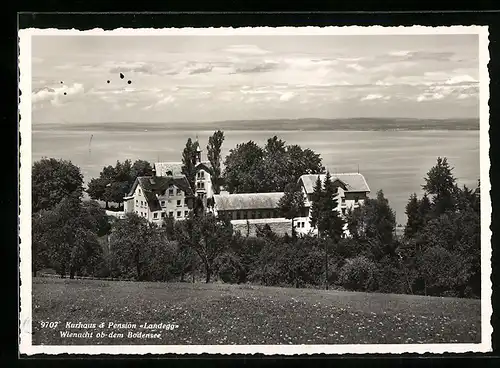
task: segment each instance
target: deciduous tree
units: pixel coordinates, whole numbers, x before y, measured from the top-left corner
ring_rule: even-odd
[[[151,255],[151,248],[155,248],[156,244],[161,243],[161,239],[156,229],[145,219],[132,212],[126,214],[125,218],[116,222],[111,237],[112,271],[115,276],[127,278],[133,278],[139,280],[148,280],[148,265],[152,262]]]
[[[260,185],[257,173],[263,162],[264,152],[262,148],[258,146],[255,142],[251,141],[245,143],[239,144],[233,149],[231,149],[225,160],[224,179],[228,191],[232,193],[241,193],[260,192]]]
[[[43,209],[49,209],[53,208],[65,198],[72,197],[78,199],[82,196],[83,190],[83,176],[79,167],[66,160],[58,160],[54,158],[44,158],[33,163],[32,172],[32,203],[33,213]]]
[[[102,249],[98,241],[98,233],[107,231],[106,220],[95,208],[94,204],[82,205],[79,199],[72,197],[65,198],[52,209],[43,211],[35,215],[33,233],[34,256],[42,260],[45,265],[55,269],[64,278],[68,273],[71,278],[83,271],[88,274],[92,274],[95,267],[102,257]],[[40,264],[35,263],[37,270]]]

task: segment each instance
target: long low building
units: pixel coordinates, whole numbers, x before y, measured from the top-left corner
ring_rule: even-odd
[[[276,218],[280,217],[278,209],[278,203],[284,193],[283,192],[265,193],[252,193],[230,194],[222,191],[221,194],[214,195],[214,210],[216,215],[234,220],[258,219],[265,218]]]
[[[275,232],[282,235],[285,233],[291,234],[291,220],[286,219],[279,214],[278,203],[284,194],[283,192],[265,193],[253,193],[231,194],[222,191],[221,194],[214,195],[214,212],[217,216],[227,218],[231,220],[235,231],[239,231],[244,235],[254,236],[258,226],[265,226],[266,224]]]

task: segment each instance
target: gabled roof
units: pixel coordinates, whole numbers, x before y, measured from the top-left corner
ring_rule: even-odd
[[[173,176],[182,176],[182,166],[183,166],[182,162],[155,162],[154,166],[157,176],[166,176],[169,171],[171,172]],[[202,169],[210,173],[211,173],[210,165],[210,161],[203,161],[196,165],[196,170]]]
[[[278,203],[284,193],[282,192],[276,192],[274,193],[253,193],[231,194],[222,194],[214,195],[214,201],[216,209],[220,211],[235,210],[267,209],[274,209],[278,208]]]
[[[179,177],[159,177],[145,176],[143,177],[138,177],[135,181],[128,195],[129,196],[133,195],[138,185],[141,187],[149,207],[151,211],[159,211],[161,208],[157,195],[164,195],[167,190],[172,186],[174,186],[185,192],[187,196],[193,195],[192,191],[187,180],[184,176]]]
[[[370,192],[370,189],[363,175],[359,173],[330,173],[332,182],[339,181],[343,184],[348,192]],[[315,185],[318,175],[323,184],[327,174],[311,174],[309,175],[302,175],[299,179],[304,187],[307,194],[313,193]]]

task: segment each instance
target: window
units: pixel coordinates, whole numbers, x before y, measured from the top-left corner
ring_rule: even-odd
[[[185,211],[184,214],[185,217],[189,216],[188,215],[188,211]]]
[[[357,204],[359,203],[359,198],[357,195],[354,199],[354,203]]]
[[[181,205],[181,200],[177,200],[177,207],[180,207]]]
[[[137,215],[139,212],[138,210],[135,211]]]
[[[165,201],[161,201],[161,207],[165,207]]]
[[[170,188],[169,191],[169,195],[172,196],[174,195],[174,191],[173,188]]]
[[[177,188],[177,192],[176,193],[177,195],[181,195],[182,193],[181,189]]]
[[[238,211],[236,211],[236,219],[239,219],[237,220],[241,219],[241,213]]]
[[[161,218],[165,218],[166,213],[164,212],[161,213]]]
[[[144,204],[143,201],[141,201],[141,208]]]
[[[177,217],[181,217],[181,211],[177,211]]]
[[[172,211],[169,212],[169,217],[173,217],[174,216],[174,212]]]
[[[158,214],[156,211],[153,215],[153,218],[156,219],[158,218]]]
[[[142,194],[141,191],[140,187],[138,190],[139,195],[140,194]]]
[[[136,205],[138,205],[139,201],[137,199],[136,201]]]

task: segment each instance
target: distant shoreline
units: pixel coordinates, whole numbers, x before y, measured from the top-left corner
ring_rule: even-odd
[[[309,131],[427,131],[455,131],[459,130],[474,131],[480,130],[479,119],[379,119],[361,118],[357,119],[287,119],[240,121],[226,121],[202,123],[135,123],[131,122],[93,123],[34,123],[31,129],[38,130],[63,129],[67,131],[129,131],[133,132],[154,131],[211,131],[219,129],[225,131],[288,131],[292,132]]]

